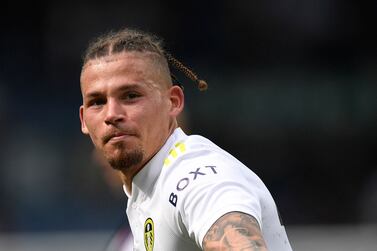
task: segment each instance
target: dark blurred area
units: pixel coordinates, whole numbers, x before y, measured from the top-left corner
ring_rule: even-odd
[[[165,39],[166,48],[209,83],[209,91],[201,93],[180,74],[176,73],[185,86],[187,127],[190,133],[204,135],[237,157],[261,177],[275,198],[286,225],[331,224],[352,224],[377,222],[377,73],[376,4],[371,2],[330,0],[230,1],[185,1],[81,1],[74,3],[53,0],[46,2],[15,2],[2,3],[1,11],[0,70],[0,231],[37,231],[91,229],[113,229],[126,221],[126,198],[120,185],[113,187],[107,178],[109,170],[104,169],[93,156],[93,148],[89,138],[81,134],[78,112],[81,101],[79,82],[82,55],[89,41],[102,33],[124,27],[138,28],[157,34]]]

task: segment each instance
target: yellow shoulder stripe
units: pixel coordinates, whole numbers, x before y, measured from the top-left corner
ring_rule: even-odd
[[[169,151],[169,155],[165,158],[164,163],[164,167],[168,166],[179,156],[186,151],[186,146],[183,142],[179,142],[175,144],[173,148]]]

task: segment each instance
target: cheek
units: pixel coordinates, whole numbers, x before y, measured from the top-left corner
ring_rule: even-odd
[[[95,144],[95,145],[99,146],[99,143],[100,135],[98,135],[98,128],[94,128],[96,129],[93,129],[91,134],[90,135],[90,136],[92,140]]]
[[[148,111],[148,116],[146,119],[148,120],[149,124],[155,125],[155,127],[163,126],[161,125],[168,121],[168,111],[166,105],[162,103],[158,103],[156,102]]]
[[[149,126],[149,130],[150,138],[151,136],[154,140],[158,140],[162,137],[164,137],[165,133],[168,129],[170,124],[169,121],[170,121],[168,113],[165,107],[159,107],[159,108],[155,110],[150,114],[148,122]]]
[[[99,146],[100,144],[101,135],[99,134],[100,132],[100,122],[97,121],[90,116],[87,116],[85,120],[86,126],[89,132],[89,135],[91,139],[96,146]]]

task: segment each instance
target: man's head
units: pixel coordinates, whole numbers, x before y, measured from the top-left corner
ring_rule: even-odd
[[[82,132],[90,136],[95,146],[105,157],[113,167],[134,176],[142,167],[161,147],[172,132],[177,126],[176,118],[183,109],[184,103],[184,96],[181,88],[172,84],[168,63],[160,41],[155,37],[138,31],[125,29],[117,33],[112,33],[100,38],[89,47],[85,56],[80,79],[83,100],[83,104],[80,108],[80,116]]]

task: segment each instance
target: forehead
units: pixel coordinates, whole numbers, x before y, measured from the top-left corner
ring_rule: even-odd
[[[88,75],[98,73],[102,74],[106,73],[110,71],[114,73],[115,72],[139,71],[139,73],[143,72],[145,68],[149,68],[149,72],[152,68],[158,67],[154,59],[156,56],[145,53],[134,52],[130,53],[129,52],[125,53],[117,54],[90,60],[83,66],[81,75],[82,77]]]
[[[169,82],[170,74],[168,69],[161,60],[161,56],[155,53],[143,52],[126,52],[117,54],[90,60],[83,66],[80,79],[81,84],[81,88],[101,79],[105,79],[107,80],[117,78],[132,79],[135,81],[147,80],[156,84],[160,85],[166,82]]]

